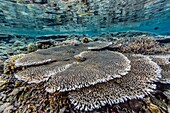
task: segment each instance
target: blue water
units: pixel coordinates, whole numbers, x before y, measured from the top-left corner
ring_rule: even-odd
[[[33,36],[59,34],[84,34],[92,36],[98,34],[114,32],[131,31],[142,31],[149,32],[160,35],[170,35],[170,0],[151,0],[153,1],[146,0],[142,0],[138,3],[137,1],[131,3],[126,0],[125,1],[129,7],[123,6],[118,6],[119,10],[113,8],[114,4],[113,1],[109,1],[109,3],[101,3],[105,8],[102,9],[103,13],[99,12],[100,6],[96,10],[97,5],[92,6],[93,11],[97,11],[101,14],[96,15],[92,15],[88,16],[86,15],[82,17],[76,14],[76,11],[65,11],[63,8],[63,4],[59,4],[60,10],[54,11],[54,7],[49,6],[46,4],[26,4],[13,2],[18,0],[4,0],[0,0],[0,33],[24,34]],[[59,15],[62,22],[58,21],[58,15]],[[78,22],[79,18],[81,22]],[[136,8],[131,8],[133,6]],[[103,20],[101,19],[106,18]],[[26,1],[22,0],[20,1]],[[98,2],[95,3],[98,4]]]

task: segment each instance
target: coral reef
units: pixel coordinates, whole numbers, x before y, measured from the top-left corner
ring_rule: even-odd
[[[47,91],[51,92],[60,91],[66,91],[71,90],[77,88],[79,88],[100,82],[104,82],[114,78],[121,77],[121,76],[126,74],[130,69],[130,62],[127,57],[126,57],[122,54],[117,52],[105,51],[98,52],[92,51],[85,51],[75,56],[77,57],[81,57],[85,58],[85,61],[77,61],[77,59],[73,60],[63,61],[58,61],[44,65],[37,66],[32,67],[28,67],[24,70],[20,71],[17,73],[15,73],[15,77],[21,80],[27,81],[29,83],[39,83],[46,80],[50,77],[50,79],[47,84]],[[75,58],[71,58],[69,59],[73,59]],[[102,60],[105,59],[107,60]]]
[[[119,51],[124,53],[128,53],[143,54],[154,54],[167,53],[168,51],[169,50],[165,47],[161,47],[158,42],[149,38],[131,38],[130,41],[126,41],[122,43],[125,43],[121,46]]]
[[[162,76],[161,80],[159,82],[167,84],[170,84],[170,55],[150,55],[150,56],[154,62],[156,62],[159,66],[160,64],[161,69],[162,67],[162,73],[161,71]]]
[[[54,46],[55,42],[54,40],[50,39],[48,40],[43,40],[37,41],[37,47],[40,49],[46,49]]]
[[[43,64],[45,63],[57,61],[70,59],[70,58],[84,50],[91,49],[99,49],[99,50],[106,47],[111,45],[113,43],[109,42],[96,42],[85,44],[80,43],[76,43],[75,41],[72,43],[64,43],[67,41],[64,41],[59,44],[60,46],[53,47],[46,49],[40,49],[35,52],[27,54],[27,55],[23,57],[18,59],[15,61],[15,65],[18,67],[23,66],[27,66]]]
[[[83,50],[85,49],[85,48],[81,46],[77,46],[67,45],[68,46],[63,46],[53,47],[51,48],[38,50],[35,52],[27,54],[26,56],[16,60],[15,63],[15,64],[17,67],[24,66],[38,65],[50,62],[59,61],[67,60],[74,56],[74,55],[79,53]]]
[[[5,73],[9,73],[14,72],[16,68],[15,61],[20,58],[25,56],[25,54],[18,54],[20,55],[15,55],[10,57],[9,59],[5,61],[4,66],[4,70],[3,68],[4,72]]]
[[[66,91],[75,90],[76,88],[80,88],[90,86],[88,85],[93,85],[100,82],[105,82],[114,78],[118,78],[122,76],[122,75],[126,75],[130,69],[130,61],[122,54],[117,52],[105,51],[98,52],[88,51],[84,51],[79,54],[80,57],[83,57],[87,60],[80,62],[73,62],[73,64],[68,68],[66,70],[59,73],[57,73],[50,78],[46,85],[47,87],[47,91],[50,92],[60,91],[62,92]]]
[[[35,44],[31,43],[27,46],[27,51],[29,52],[33,52],[37,50],[37,46]]]
[[[148,58],[141,55],[140,56],[136,55],[132,55],[130,56],[129,56],[131,60],[131,71],[125,76],[119,79],[115,79],[105,83],[98,84],[85,88],[80,89],[69,93],[69,98],[71,102],[75,107],[77,109],[83,110],[87,111],[95,109],[105,105],[108,104],[112,105],[113,104],[122,103],[130,99],[138,98],[142,98],[146,95],[153,91],[156,87],[153,83],[153,80],[159,80],[161,71],[161,70],[157,64],[152,61]]]
[[[22,80],[29,83],[39,83],[45,81],[49,79],[49,77],[53,76],[59,73],[60,72],[61,72],[70,67],[70,65],[73,65],[68,63],[70,62],[65,61],[63,62],[55,62],[45,65],[43,65],[35,67],[30,67],[18,72],[17,74],[16,72],[14,76],[19,80]]]
[[[113,42],[103,42],[99,41],[97,42],[92,42],[88,43],[88,49],[91,50],[100,50],[105,48],[113,44],[111,43]]]
[[[19,112],[74,112],[76,113],[84,111],[91,111],[114,112],[155,112],[162,112],[162,110],[167,111],[167,105],[161,103],[167,103],[164,99],[157,97],[152,98],[150,94],[155,95],[161,95],[155,89],[159,87],[159,83],[163,84],[164,86],[169,84],[169,74],[170,64],[167,46],[162,45],[152,39],[140,38],[119,39],[115,42],[99,41],[95,42],[81,43],[78,37],[77,39],[66,40],[62,42],[55,43],[53,47],[46,49],[40,49],[31,53],[14,56],[7,60],[4,65],[4,71],[5,75],[0,76],[0,96],[0,108],[6,111]],[[148,94],[151,101],[147,102],[144,97]],[[122,110],[122,109],[115,106],[120,106],[126,109]],[[1,80],[3,77],[8,80]],[[140,54],[133,54],[135,53],[142,53]],[[4,104],[1,105],[2,100]],[[43,104],[41,106],[37,103]],[[155,54],[153,55],[147,55],[149,54]]]
[[[7,81],[2,84],[0,84],[0,91],[1,95],[0,100],[0,112],[3,113],[16,113],[35,112],[40,112],[38,113],[45,112],[51,112],[56,113],[60,112],[61,109],[67,107],[69,103],[68,102],[68,98],[67,100],[66,94],[61,94],[57,92],[53,94],[49,94],[48,92],[45,92],[45,90],[42,86],[42,85],[29,84],[29,85],[22,83],[15,79],[10,79],[10,83],[9,81]],[[2,103],[3,101],[3,105]],[[9,96],[6,96],[7,95]]]

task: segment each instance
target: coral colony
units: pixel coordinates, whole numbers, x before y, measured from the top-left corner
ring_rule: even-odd
[[[66,45],[54,47],[52,48],[39,50],[28,54],[23,55],[17,58],[12,62],[15,67],[14,76],[19,80],[25,81],[30,84],[35,83],[37,84],[42,83],[47,92],[51,93],[60,92],[68,92],[68,97],[71,103],[76,109],[86,111],[91,111],[107,104],[111,105],[124,102],[128,100],[142,98],[147,95],[153,92],[156,86],[153,82],[159,81],[163,83],[170,83],[170,76],[168,68],[170,67],[169,60],[169,55],[149,55],[135,54],[138,53],[142,53],[141,49],[137,48],[144,48],[146,52],[151,49],[153,50],[154,46],[150,46],[154,42],[145,39],[139,41],[146,42],[141,45],[137,45],[136,49],[134,51],[127,53],[120,52],[123,47],[130,48],[134,47],[134,42],[127,45],[122,45],[117,51],[113,51],[115,46],[108,42],[96,42],[85,44],[86,43],[81,43],[73,45]],[[7,63],[5,67],[7,73],[9,72],[8,68],[9,63]],[[147,46],[150,48],[145,48]]]
[[[84,112],[91,113],[170,113],[170,0],[0,0],[0,113],[80,113]]]

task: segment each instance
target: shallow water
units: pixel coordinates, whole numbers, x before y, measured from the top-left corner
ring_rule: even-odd
[[[86,110],[95,111],[89,113],[117,113],[121,112],[136,113],[166,113],[170,112],[170,53],[170,0],[0,0],[0,113],[81,113]]]
[[[169,35],[170,29],[169,24],[170,26],[170,0],[113,0],[115,1],[110,0],[106,1],[102,0],[86,0],[82,2],[78,2],[79,0],[71,0],[74,2],[64,2],[61,0],[48,0],[48,3],[40,4],[42,3],[31,3],[32,0],[0,0],[0,29],[1,33],[9,33],[26,34],[35,36],[39,35],[56,34],[86,34],[91,35],[100,34],[104,32],[116,32],[133,30],[137,30],[150,32],[158,34]]]

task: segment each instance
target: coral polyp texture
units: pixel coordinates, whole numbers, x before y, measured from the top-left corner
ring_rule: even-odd
[[[88,85],[93,85],[100,82],[105,82],[114,78],[119,78],[123,75],[126,75],[130,69],[130,62],[127,57],[122,54],[117,52],[107,51],[99,51],[101,52],[95,51],[83,51],[85,52],[81,52],[79,55],[75,55],[77,56],[85,58],[85,60],[84,61],[76,62],[76,61],[72,63],[72,66],[71,66],[64,71],[63,71],[52,76],[51,77],[47,83],[47,88],[45,89],[49,92],[61,91],[62,92],[71,90],[75,90],[76,88],[80,88],[90,86]]]
[[[161,65],[170,64],[170,55],[169,54],[167,55],[148,55],[151,59],[159,65]]]
[[[84,88],[69,92],[69,96],[70,102],[74,105],[76,109],[88,111],[98,108],[107,104],[114,105],[112,104],[122,103],[130,99],[142,98],[146,95],[153,91],[156,87],[153,83],[153,81],[158,81],[161,76],[161,70],[159,66],[148,58],[141,55],[132,55],[128,58],[131,59],[131,71],[125,76],[109,81],[105,83],[101,83],[85,88]]]
[[[97,49],[99,50],[104,48],[107,47],[113,43],[109,42],[92,42],[94,43],[85,44],[87,45],[80,43],[74,44],[70,44],[54,47],[46,49],[42,49],[38,50],[35,52],[30,53],[17,59],[14,64],[15,64],[16,67],[29,66],[35,65],[39,65],[53,62],[58,61],[70,60],[74,55],[78,54],[83,51],[86,50],[88,50],[88,47],[92,47],[93,45],[93,49]]]
[[[30,67],[24,70],[20,71],[19,72],[14,74],[15,76],[18,80],[22,80],[29,83],[38,83],[48,80],[50,76],[56,75],[58,73],[65,70],[67,68],[73,64],[69,64],[69,62],[68,61],[64,61],[62,62],[54,62],[49,64],[37,66],[35,67]]]
[[[16,55],[12,56],[4,62],[4,70],[3,68],[4,72],[5,73],[9,73],[14,72],[15,68],[16,70],[15,62],[16,60],[25,56],[25,54],[18,54],[20,55]]]
[[[38,65],[52,62],[57,61],[69,60],[72,57],[76,54],[80,53],[81,51],[85,49],[84,47],[80,46],[67,45],[65,46],[61,46],[53,47],[48,49],[44,49],[38,50],[35,52],[30,53],[23,57],[18,59],[15,61],[15,65],[16,67],[25,66]]]
[[[131,38],[133,39],[129,39],[126,43],[126,40],[123,45],[124,46],[121,46],[119,51],[124,53],[128,53],[143,54],[153,54],[166,53],[168,51],[167,48],[163,47],[161,47],[159,43],[157,41],[147,38]],[[126,44],[127,43],[129,44]]]
[[[167,84],[170,84],[170,55],[152,55],[149,57],[153,59],[152,60],[158,64],[162,69],[162,73],[161,71],[162,76],[161,80],[159,82]]]

